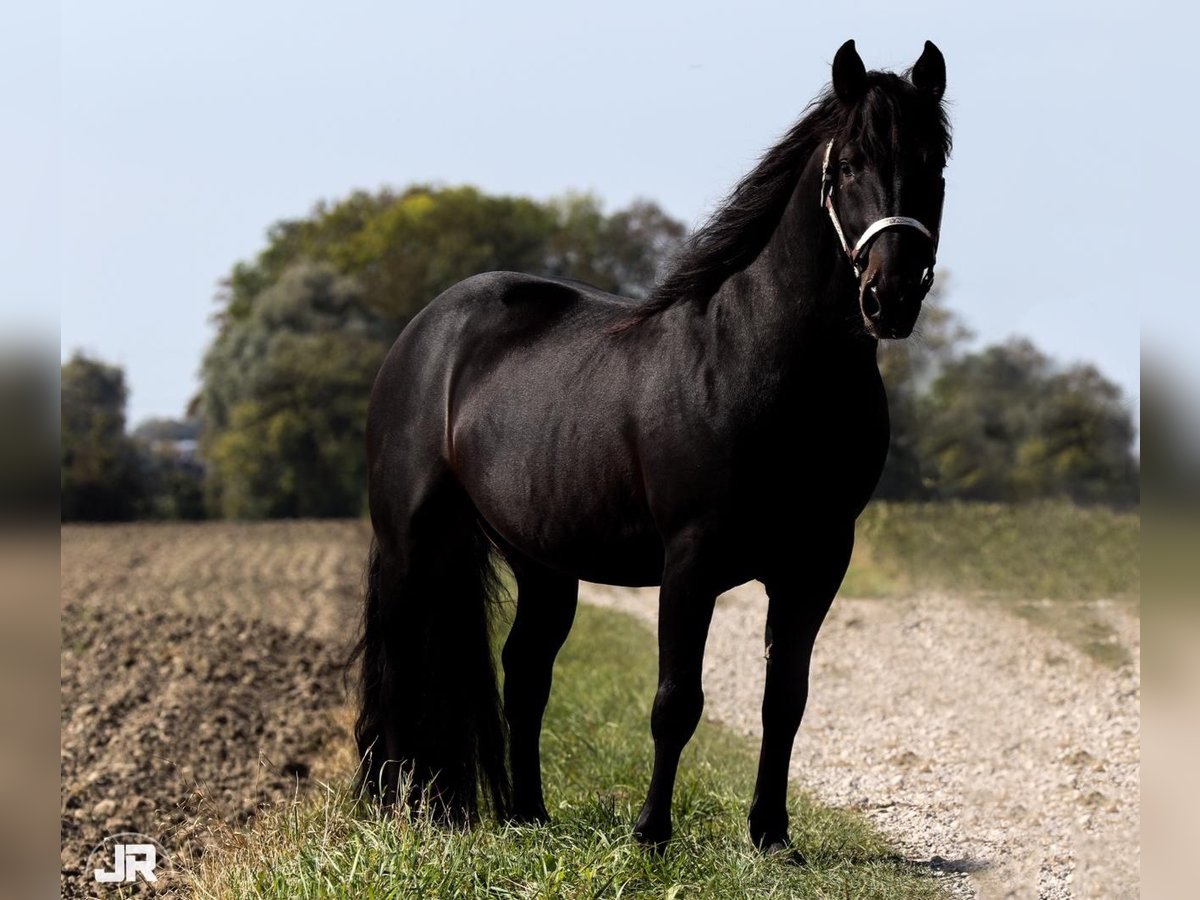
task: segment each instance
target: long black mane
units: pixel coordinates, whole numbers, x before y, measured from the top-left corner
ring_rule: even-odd
[[[948,157],[951,147],[950,125],[941,104],[922,96],[908,79],[891,73],[874,71],[867,73],[867,90],[859,102],[849,109],[829,87],[808,106],[800,119],[739,183],[708,221],[690,237],[675,259],[670,270],[645,301],[633,310],[626,324],[637,324],[668,308],[686,302],[706,304],[728,278],[751,264],[770,240],[792,196],[803,169],[814,152],[830,140],[854,140],[869,159],[878,160],[894,153],[900,129],[917,128],[931,147]]]

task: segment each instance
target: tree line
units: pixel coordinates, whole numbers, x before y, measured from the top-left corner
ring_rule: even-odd
[[[646,295],[686,236],[686,228],[651,202],[642,200],[609,214],[593,195],[570,195],[546,201],[486,194],[474,188],[416,185],[402,191],[357,192],[335,204],[319,204],[308,216],[275,224],[257,258],[236,264],[218,294],[217,332],[201,363],[201,388],[182,421],[153,421],[127,433],[124,418],[126,389],[120,369],[78,355],[62,366],[62,515],[64,519],[346,516],[363,514],[365,498],[364,426],[369,389],[382,358],[404,325],[444,288],[476,272],[505,269],[577,278],[634,298]],[[1021,500],[1064,496],[1080,502],[1130,504],[1138,497],[1138,465],[1132,450],[1135,427],[1121,391],[1090,365],[1061,366],[1025,340],[971,350],[970,334],[935,295],[922,317],[922,334],[912,341],[883,345],[880,364],[889,390],[893,431],[891,452],[878,495],[893,499]]]
[[[203,496],[204,467],[191,448],[200,431],[196,423],[149,419],[131,433],[126,430],[125,407],[128,393],[122,369],[77,353],[61,367],[60,512],[62,520],[116,521],[143,518],[200,519],[208,515]]]

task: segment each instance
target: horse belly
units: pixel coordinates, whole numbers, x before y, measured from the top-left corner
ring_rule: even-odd
[[[658,584],[663,564],[662,543],[638,483],[632,451],[611,428],[588,421],[566,423],[548,415],[536,425],[517,415],[502,428],[498,424],[460,429],[455,435],[458,477],[498,543],[559,571],[587,581],[626,585]]]
[[[644,586],[659,583],[663,564],[662,543],[649,517],[631,509],[620,509],[617,504],[597,502],[600,496],[546,496],[532,502],[500,487],[468,486],[468,490],[498,543],[553,569],[586,581],[631,586]]]

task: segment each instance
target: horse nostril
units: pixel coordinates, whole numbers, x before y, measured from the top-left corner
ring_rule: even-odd
[[[878,298],[876,286],[872,283],[862,295],[861,302],[863,312],[868,318],[873,320],[877,318],[881,311],[881,305]]]

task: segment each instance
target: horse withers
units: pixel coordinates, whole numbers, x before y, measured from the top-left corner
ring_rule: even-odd
[[[945,60],[931,42],[908,74],[867,71],[850,40],[834,56],[832,83],[694,236],[647,300],[636,302],[572,281],[499,271],[469,278],[441,294],[405,327],[377,375],[368,415],[369,503],[375,537],[369,563],[361,656],[361,704],[356,727],[362,788],[385,803],[424,802],[450,822],[476,819],[481,792],[500,818],[545,822],[538,740],[555,657],[572,625],[580,580],[627,586],[659,585],[659,677],[650,723],[655,747],[652,780],[634,832],[644,844],[659,848],[671,837],[671,802],[678,761],[702,714],[701,666],[716,596],[754,578],[769,594],[763,739],[748,827],[755,847],[801,860],[789,842],[786,803],[789,758],[807,698],[810,657],[816,635],[848,566],[856,522],[880,476],[889,440],[887,403],[876,361],[877,341],[910,335],[932,280],[950,141],[943,105]],[[505,678],[501,703],[491,653],[489,615],[499,591],[497,556],[510,565],[518,589],[515,617],[502,654]]]

